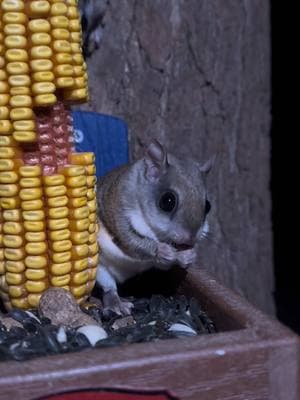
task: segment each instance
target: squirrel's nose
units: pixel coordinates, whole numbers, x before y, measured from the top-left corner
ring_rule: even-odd
[[[193,247],[195,243],[195,239],[194,235],[190,232],[185,230],[181,230],[176,232],[175,233],[175,238],[174,242],[175,242],[177,246],[183,246],[187,248],[189,248]]]

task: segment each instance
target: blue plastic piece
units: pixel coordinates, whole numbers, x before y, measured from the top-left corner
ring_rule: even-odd
[[[128,163],[128,131],[126,123],[120,119],[112,116],[100,114],[92,112],[78,111],[72,111],[75,135],[75,143],[76,151],[81,152],[94,152],[96,156],[96,174],[99,178],[114,168],[124,164]]]

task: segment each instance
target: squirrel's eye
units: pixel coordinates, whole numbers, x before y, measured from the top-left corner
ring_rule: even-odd
[[[174,192],[168,191],[164,193],[163,193],[159,201],[159,208],[165,212],[169,213],[171,212],[176,208],[177,204],[177,196]]]
[[[206,199],[205,206],[205,214],[206,216],[209,212],[211,208],[211,205],[209,201],[207,200]]]

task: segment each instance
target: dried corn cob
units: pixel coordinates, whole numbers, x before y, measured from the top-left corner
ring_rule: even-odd
[[[25,308],[36,307],[44,290],[51,286],[59,286],[71,290],[78,302],[85,301],[93,288],[98,260],[96,204],[94,188],[95,184],[94,154],[90,153],[74,153],[72,120],[65,101],[77,102],[87,100],[87,79],[86,68],[81,52],[81,34],[76,0],[34,0],[3,0],[0,5],[0,295],[7,309],[14,307]]]

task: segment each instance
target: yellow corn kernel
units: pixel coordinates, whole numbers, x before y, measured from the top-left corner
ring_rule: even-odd
[[[4,25],[5,24],[20,24],[25,25],[26,21],[27,22],[27,15],[21,12],[5,12],[2,17]]]
[[[5,60],[3,56],[3,44],[2,46],[2,50],[0,54],[0,68],[4,68],[5,64]]]
[[[48,262],[48,260],[46,256],[27,256],[24,261],[25,264],[27,268],[35,268],[37,269],[44,268],[47,266]]]
[[[69,229],[64,229],[60,230],[54,231],[49,231],[49,236],[52,241],[59,241],[66,240],[70,238],[71,234]]]
[[[31,82],[30,77],[27,75],[12,75],[8,77],[8,82],[10,86],[23,87],[30,86]]]
[[[8,86],[7,82],[0,81],[0,93],[3,94],[8,93],[9,91],[9,84]]]
[[[71,292],[74,296],[75,297],[77,298],[83,296],[86,292],[86,286],[84,283],[83,285],[77,286],[71,286],[70,291],[71,289]]]
[[[73,60],[72,54],[66,53],[60,52],[62,53],[56,53],[55,56],[55,62],[58,64],[72,64]]]
[[[21,178],[20,182],[20,186],[23,188],[29,188],[40,187],[41,185],[41,178],[39,177],[30,177],[26,178]]]
[[[22,200],[33,200],[41,198],[43,194],[42,191],[43,190],[39,187],[34,187],[36,188],[25,188],[21,189],[19,194],[21,199]]]
[[[19,190],[19,186],[15,184],[0,184],[0,197],[10,197],[15,196],[17,195]]]
[[[50,18],[50,22],[53,29],[59,28],[64,29],[68,29],[69,27],[69,22],[68,18],[62,15],[58,15],[60,16],[54,16]]]
[[[47,16],[50,10],[50,5],[48,1],[38,0],[34,1],[30,1],[28,5],[29,7],[29,15],[33,17],[38,17]]]
[[[17,107],[31,107],[32,105],[32,101],[31,96],[25,95],[17,95],[15,96],[11,96],[10,100],[10,104],[12,108]]]
[[[25,287],[28,292],[33,293],[39,293],[43,292],[47,288],[47,284],[46,281],[35,281],[29,280],[25,283]]]
[[[12,126],[11,121],[7,120],[1,120],[0,123],[0,135],[5,134],[5,135],[11,133],[12,129]]]
[[[96,242],[89,245],[89,256],[92,256],[98,254],[99,250],[98,243]]]
[[[45,241],[46,239],[46,233],[42,231],[40,232],[26,232],[25,235],[25,239],[29,242],[38,242]]]
[[[82,245],[78,245],[72,246],[71,252],[71,256],[72,260],[75,260],[87,257],[89,252],[89,246],[86,244],[80,244]]]
[[[59,172],[64,175],[67,176],[73,177],[76,176],[84,175],[85,173],[85,167],[84,167],[80,165],[71,165],[60,167],[59,168]]]
[[[73,244],[83,244],[88,242],[89,238],[89,232],[87,231],[83,231],[77,232],[71,231],[71,239]]]
[[[15,261],[19,261],[24,259],[25,255],[25,253],[24,248],[8,248],[4,249],[4,256],[6,260]]]
[[[26,253],[29,255],[41,255],[46,252],[47,248],[47,244],[44,242],[30,242],[32,243],[27,243],[25,246]]]
[[[40,165],[36,165],[34,166],[24,166],[20,167],[19,172],[22,178],[23,177],[27,178],[32,177],[37,177],[41,175],[42,174],[42,170]]]
[[[39,60],[38,59],[30,61],[30,65],[32,70],[32,72],[36,73],[37,72],[51,71],[53,67],[53,64],[51,60],[45,59],[41,59]]]
[[[11,110],[10,113],[10,117],[13,121],[24,120],[29,119],[30,120],[34,118],[34,114],[32,109],[31,108],[27,108],[24,107],[20,108],[16,108]]]
[[[76,5],[72,6],[68,4],[69,6],[68,5],[67,16],[71,19],[75,19],[79,18],[79,13]]]
[[[54,275],[64,275],[70,273],[72,268],[72,263],[70,262],[65,262],[61,263],[55,263],[50,265],[50,272]]]
[[[79,19],[72,19],[71,21],[70,19],[69,29],[70,31],[75,32],[79,32],[81,29],[81,27]]]
[[[52,34],[53,39],[58,40],[69,40],[70,36],[70,34],[68,30],[66,29],[56,28],[51,31],[51,36]]]
[[[47,203],[48,207],[55,207],[53,208],[59,207],[57,208],[65,206],[68,204],[68,197],[66,196],[56,196],[58,197],[53,197],[47,198]]]
[[[93,244],[93,243],[97,242],[97,233],[95,232],[91,233],[89,235],[89,244]]]
[[[0,146],[8,147],[11,146],[16,146],[16,141],[14,140],[12,135],[7,135],[5,136],[0,136]]]
[[[1,6],[2,10],[2,11],[6,12],[23,11],[24,7],[24,1],[18,0],[2,0]]]
[[[10,36],[6,36],[5,39],[4,43],[7,49],[23,49],[27,47],[27,40],[24,36],[18,35],[8,35]]]
[[[83,258],[85,259],[81,259],[74,261],[73,262],[73,269],[76,271],[81,271],[88,268],[88,258]]]
[[[37,136],[36,132],[32,131],[14,131],[13,134],[13,138],[18,142],[26,143],[29,142],[35,142]]]
[[[88,208],[90,213],[92,213],[96,212],[97,208],[97,203],[96,199],[92,199],[94,200],[89,200],[87,203]]]
[[[58,185],[54,186],[50,186],[45,188],[45,190],[46,196],[51,197],[62,196],[66,194],[67,192],[67,190],[65,186],[63,185]]]
[[[54,80],[54,73],[51,71],[42,71],[40,72],[36,72],[32,74],[33,81],[38,82],[50,82]]]
[[[6,210],[15,209],[19,207],[21,202],[20,203],[20,198],[18,195],[17,197],[9,198],[0,198],[0,207],[1,207]]]
[[[54,40],[52,46],[53,44],[53,50],[58,53],[71,53],[71,44],[66,40]]]
[[[85,197],[76,197],[74,198],[70,198],[68,202],[68,206],[71,208],[76,208],[84,206],[88,205],[87,204],[87,198]]]
[[[49,45],[51,42],[51,36],[47,33],[41,32],[36,33],[32,34],[30,38],[32,43],[34,46]]]
[[[18,174],[15,173],[17,172],[11,171],[6,171],[4,172],[0,172],[0,183],[16,183],[18,180]]]
[[[11,158],[13,159],[19,156],[20,156],[20,151],[18,148],[14,147],[0,147],[0,158],[8,159]]]
[[[44,219],[45,217],[45,212],[42,210],[33,210],[31,211],[23,211],[23,217],[25,221],[40,221]]]
[[[22,201],[21,206],[22,209],[26,211],[36,210],[40,209],[44,207],[44,204],[42,200],[40,199],[35,199],[37,200]]]
[[[55,104],[57,100],[56,96],[52,93],[48,93],[50,94],[42,94],[35,96],[34,100],[36,106],[47,106]]]
[[[59,64],[61,65],[57,65],[54,69],[55,74],[59,77],[72,76],[73,72],[73,66],[69,64]]]
[[[95,157],[94,153],[90,152],[85,152],[80,153],[71,153],[69,156],[69,161],[71,164],[80,165],[86,165],[93,164],[95,161]]]
[[[30,95],[31,93],[30,88],[25,86],[26,87],[11,87],[10,90],[10,95],[13,96],[26,95]]]
[[[66,5],[62,2],[57,2],[51,5],[51,15],[54,16],[60,15],[64,15],[66,14],[68,9]]]
[[[48,211],[48,217],[50,218],[57,219],[55,218],[59,219],[67,217],[69,213],[69,211],[67,207],[57,207],[53,208],[49,208]]]
[[[68,284],[70,282],[70,278],[71,279],[69,274],[65,274],[67,275],[52,276],[50,280],[52,285],[58,287],[64,286]]]
[[[65,180],[65,179],[64,175],[60,174],[53,174],[55,175],[45,176],[43,178],[44,184],[47,186],[53,186],[60,185],[64,184]]]
[[[86,79],[83,77],[78,77],[76,78],[75,79],[75,87],[79,89],[81,88],[85,88],[86,86]]]
[[[47,59],[51,57],[52,55],[52,50],[49,46],[43,45],[39,45],[41,46],[33,46],[30,51],[31,59]]]
[[[6,69],[9,75],[20,75],[29,73],[29,66],[27,62],[15,61],[13,62],[11,62],[7,63],[6,68]]]
[[[36,308],[38,307],[40,299],[42,295],[42,293],[36,293],[32,294],[32,293],[27,296],[28,303],[31,307]]]
[[[22,236],[16,235],[9,235],[5,234],[3,238],[3,243],[5,247],[10,248],[16,249],[21,247],[23,244],[23,240]]]
[[[17,131],[31,131],[35,130],[35,121],[33,120],[20,120],[18,121],[14,121],[13,124],[13,128]]]
[[[94,282],[96,278],[97,272],[97,267],[93,268],[90,268],[89,271],[89,279]]]
[[[99,253],[98,253],[94,255],[89,257],[88,260],[89,268],[97,267],[98,266],[99,258]]]
[[[74,208],[69,210],[69,215],[70,219],[83,219],[88,218],[89,214],[89,210],[87,206],[82,206],[84,207]]]
[[[32,93],[35,95],[46,94],[53,93],[55,90],[55,85],[51,82],[39,82],[32,85]]]
[[[9,290],[8,292],[10,297],[14,298],[18,298],[23,296],[26,295],[26,291],[23,285],[16,286],[12,285],[9,286]]]
[[[69,222],[69,229],[73,231],[84,231],[88,229],[90,222],[88,218],[83,218],[85,219],[70,219]]]
[[[56,253],[54,252],[50,252],[50,259],[51,259],[53,263],[55,263],[59,264],[67,262],[71,260],[71,251],[67,251],[65,252],[60,252]]]
[[[0,94],[0,106],[4,106],[8,104],[10,97],[8,94]]]
[[[81,285],[86,283],[89,279],[89,272],[87,269],[80,272],[75,273],[72,277],[72,283],[76,284],[77,285]]]
[[[69,224],[69,222],[68,218],[64,218],[60,219],[48,219],[48,229],[53,230],[57,230],[64,229],[68,228]]]
[[[59,88],[68,88],[73,87],[74,83],[74,79],[71,77],[60,77],[56,79],[56,86]]]
[[[96,184],[97,181],[96,176],[87,176],[87,187],[89,188],[93,188]]]
[[[87,175],[95,175],[96,173],[96,168],[95,164],[92,164],[88,165],[85,167]]]
[[[44,269],[26,269],[25,274],[25,276],[28,280],[39,281],[47,277],[47,271]]]
[[[5,234],[12,235],[18,235],[22,233],[24,231],[22,223],[18,222],[10,221],[8,221],[3,224],[3,231]]]
[[[43,221],[24,221],[24,227],[26,231],[35,232],[39,232],[45,230],[45,222]]]
[[[23,274],[17,273],[6,272],[5,276],[7,284],[12,285],[19,285],[25,282],[25,277]]]
[[[90,213],[89,218],[90,223],[94,224],[97,220],[97,214],[95,213]]]
[[[77,65],[82,65],[84,63],[84,59],[82,54],[81,53],[77,53],[72,55],[73,62]],[[78,77],[77,79],[84,79],[85,84],[86,82],[85,76],[80,77],[82,78]]]
[[[64,93],[64,98],[66,101],[83,102],[87,101],[88,97],[88,93],[87,88],[80,88],[78,89],[70,90],[66,90]]]
[[[83,186],[86,186],[87,182],[87,178],[85,175],[81,175],[81,176],[72,177],[68,177],[66,180],[66,185],[71,188],[75,188]]]
[[[50,247],[53,252],[62,252],[69,251],[72,247],[72,242],[69,240],[64,240],[60,241],[56,241],[50,242]]]
[[[28,54],[26,50],[22,49],[7,49],[5,53],[5,58],[8,63],[13,62],[24,62],[28,61]]]
[[[20,209],[10,209],[8,210],[4,210],[3,213],[3,219],[6,221],[18,222],[22,220],[22,213]]]
[[[89,233],[93,233],[96,232],[96,224],[94,223],[92,223],[90,224],[88,229]]]
[[[77,32],[73,31],[75,32],[70,32],[70,38],[72,42],[82,43],[81,42],[81,32]]]
[[[9,23],[11,24],[6,24],[4,27],[4,34],[8,36],[9,35],[24,35],[26,32],[26,27],[22,24],[15,24]]]
[[[29,304],[27,298],[13,298],[12,300],[11,298],[11,303],[12,307],[13,307],[21,309],[25,309],[29,308]]]
[[[0,120],[4,120],[8,118],[9,116],[9,108],[5,106],[1,106],[0,109]]]
[[[6,261],[6,265],[5,266],[7,271],[9,272],[16,273],[20,273],[24,271],[25,269],[25,265],[23,261]]]
[[[28,26],[29,30],[33,33],[42,33],[40,32],[46,33],[50,31],[51,30],[51,26],[49,22],[45,19],[31,19],[33,20],[29,21]]]
[[[4,249],[2,248],[0,248],[0,261],[3,261],[5,258],[4,253]]]

